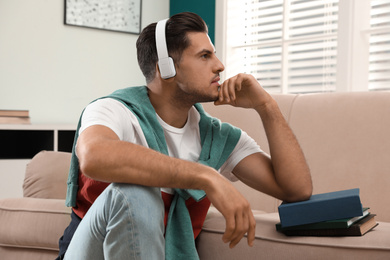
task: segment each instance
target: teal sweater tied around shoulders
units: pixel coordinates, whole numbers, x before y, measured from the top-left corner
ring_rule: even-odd
[[[175,189],[175,194],[169,212],[165,236],[165,259],[199,259],[196,249],[195,244],[190,216],[185,204],[185,201],[191,197],[196,201],[200,201],[206,196],[205,192],[201,190],[181,189]],[[221,123],[218,119],[211,117],[205,112],[200,104],[195,104],[195,107],[200,114],[200,119],[199,123],[201,143],[202,147],[198,162],[211,167],[217,170],[223,165],[235,147],[241,135],[241,130],[227,123]],[[112,98],[118,100],[134,113],[138,120],[150,148],[169,156],[163,129],[157,119],[155,110],[150,102],[146,86],[138,86],[117,90],[110,95],[102,98]],[[73,146],[71,164],[68,178],[67,189],[66,205],[73,208],[76,204],[76,200],[78,187],[79,162],[75,152],[75,147],[81,122],[81,117],[80,117]]]

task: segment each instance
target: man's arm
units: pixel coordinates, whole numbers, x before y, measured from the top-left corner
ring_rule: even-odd
[[[230,247],[235,246],[247,232],[248,236],[248,244],[253,245],[255,233],[255,221],[248,201],[233,187],[229,181],[212,168],[198,163],[173,158],[139,145],[119,140],[118,136],[109,128],[101,125],[95,125],[87,128],[80,134],[76,147],[82,173],[93,179],[105,182],[129,183],[147,186],[189,189],[203,189],[211,202],[224,215],[227,224],[225,234],[223,238],[226,243],[230,243]]]
[[[264,154],[260,153],[253,154],[245,158],[233,169],[233,173],[242,181],[255,189],[285,201],[296,201],[308,199],[312,193],[312,183],[309,169],[307,165],[302,151],[292,131],[283,117],[275,100],[264,90],[253,76],[245,74],[238,74],[238,75],[225,81],[221,86],[220,95],[219,99],[215,103],[216,105],[227,104],[234,106],[255,109],[262,120],[267,137],[270,149],[270,158]]]
[[[135,144],[119,140],[116,134],[110,128],[99,125],[94,125],[85,129],[80,135],[76,147],[82,173],[93,179],[105,182],[129,183],[157,187],[198,188],[203,184],[199,177],[195,178],[187,168],[195,169],[199,171],[211,171],[207,167],[173,158],[167,156],[148,148]]]

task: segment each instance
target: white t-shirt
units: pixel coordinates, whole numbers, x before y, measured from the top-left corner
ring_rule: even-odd
[[[94,125],[102,125],[107,127],[114,131],[120,140],[137,144],[148,147],[147,142],[137,118],[127,107],[117,100],[109,98],[105,98],[96,101],[88,105],[83,113],[81,125],[79,130],[79,134],[88,127]],[[188,120],[183,128],[176,128],[165,123],[157,114],[157,118],[163,128],[168,148],[169,155],[173,157],[196,162],[198,160],[201,150],[201,144],[199,126],[200,114],[193,106],[189,111],[188,116]],[[227,160],[218,171],[232,182],[238,179],[231,173],[235,166],[244,158],[249,155],[262,151],[256,142],[243,131],[236,146]],[[174,193],[171,189],[163,189],[165,193]]]

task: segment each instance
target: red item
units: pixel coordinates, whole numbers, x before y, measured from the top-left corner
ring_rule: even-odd
[[[81,218],[83,218],[88,210],[96,199],[104,190],[110,183],[103,182],[97,181],[87,177],[83,174],[79,173],[78,181],[79,189],[77,194],[76,207],[73,208],[73,212]],[[194,234],[194,239],[198,236],[201,230],[209,208],[211,204],[207,197],[202,200],[198,202],[191,198],[186,201],[186,205],[190,215]],[[171,203],[173,199],[173,195],[168,193],[162,192],[162,198],[164,203],[165,211],[164,223],[166,227],[168,215]]]

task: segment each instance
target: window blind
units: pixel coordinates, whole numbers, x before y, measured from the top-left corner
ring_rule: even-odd
[[[243,72],[253,74],[259,81],[262,86],[272,92],[292,93],[333,91],[335,89],[336,69],[338,0],[246,0],[240,1],[228,0],[227,43],[231,47],[227,59],[227,64],[234,64],[239,68],[245,68]]]
[[[369,90],[377,90],[390,89],[390,1],[388,0],[371,1],[369,40]]]
[[[281,45],[283,33],[283,0],[263,1],[256,1],[250,0],[236,1],[228,0],[228,8],[227,33],[226,35],[228,44],[231,48],[227,56],[227,72],[232,72],[229,74],[235,74],[240,72],[249,73],[256,77],[264,88],[273,89],[278,92],[281,88],[282,72],[282,47]]]

